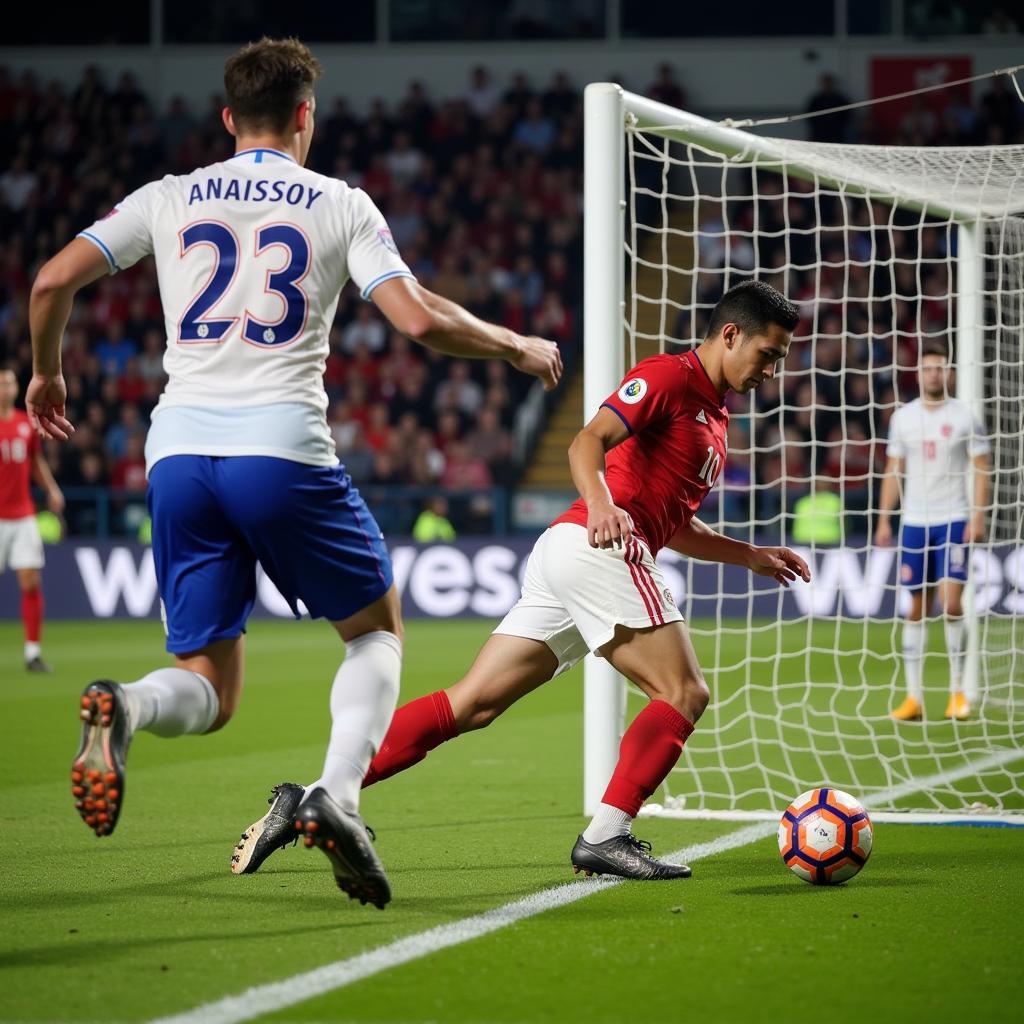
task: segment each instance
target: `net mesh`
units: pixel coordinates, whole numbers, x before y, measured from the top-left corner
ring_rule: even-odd
[[[1024,550],[1021,546],[1024,499],[1024,222],[1012,211],[1024,205],[1024,147],[968,149],[899,149],[769,141],[725,155],[675,130],[641,129],[627,116],[627,184],[625,345],[627,367],[656,352],[683,351],[703,335],[710,311],[727,287],[756,276],[797,302],[802,316],[784,370],[748,396],[731,395],[727,464],[700,518],[737,539],[790,544],[806,553],[816,572],[813,583],[784,595],[726,567],[706,568],[665,553],[713,697],[664,790],[668,805],[693,810],[764,810],[786,805],[798,792],[823,783],[851,791],[878,808],[1024,808]],[[925,718],[898,724],[889,713],[905,694],[900,634],[910,595],[898,583],[898,546],[880,547],[873,542],[890,417],[898,406],[916,397],[920,353],[933,340],[973,361],[982,380],[970,402],[992,447],[991,506],[987,536],[969,551],[972,576],[965,673],[974,708],[966,722],[944,718],[951,674],[942,619],[929,622],[923,671]],[[977,324],[958,326],[958,256],[968,238],[948,208],[975,212],[981,249]],[[829,532],[826,493],[839,498]],[[640,708],[633,694],[627,720]]]

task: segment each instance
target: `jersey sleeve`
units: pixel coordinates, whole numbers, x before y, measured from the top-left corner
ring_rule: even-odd
[[[103,218],[79,233],[79,237],[89,240],[103,252],[108,262],[111,273],[126,269],[153,252],[152,226],[154,221],[154,211],[160,182],[151,182],[129,195]]]
[[[972,458],[981,455],[987,455],[990,451],[990,444],[983,425],[981,421],[972,415],[971,418],[970,431],[967,448],[968,455]]]
[[[886,451],[887,456],[893,458],[906,458],[906,446],[901,434],[900,427],[902,420],[897,410],[890,419],[888,441]]]
[[[653,363],[640,363],[627,374],[619,388],[602,403],[602,407],[608,408],[615,412],[631,432],[635,434],[668,417],[673,409],[679,405],[681,381],[678,374]]]
[[[401,257],[384,217],[368,195],[360,189],[354,189],[348,195],[348,230],[347,267],[349,276],[359,288],[362,299],[368,299],[375,288],[385,281],[399,277],[414,278],[413,274]]]

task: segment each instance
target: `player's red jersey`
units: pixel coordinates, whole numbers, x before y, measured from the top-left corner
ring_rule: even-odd
[[[629,372],[619,389],[602,404],[620,416],[632,435],[607,453],[605,478],[616,505],[630,513],[636,531],[655,555],[681,527],[692,519],[721,472],[726,456],[726,431],[730,415],[694,350],[681,355],[660,355],[643,360]],[[569,522],[587,526],[587,508],[581,497],[551,524]]]
[[[9,419],[0,418],[0,519],[18,519],[36,514],[30,491],[30,482],[33,461],[40,450],[40,442],[29,422],[27,414],[15,409]]]

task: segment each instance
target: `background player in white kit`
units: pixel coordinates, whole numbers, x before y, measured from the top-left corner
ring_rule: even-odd
[[[255,566],[260,563],[293,608],[303,601],[313,617],[328,618],[347,647],[331,691],[332,729],[323,771],[296,813],[308,837],[328,855],[339,885],[351,896],[383,906],[391,896],[388,882],[358,816],[359,787],[392,717],[399,688],[402,626],[390,562],[379,528],[336,457],[326,419],[327,400],[322,379],[340,289],[350,276],[399,331],[430,347],[462,357],[500,357],[554,387],[562,370],[556,345],[481,322],[460,307],[421,288],[399,255],[383,217],[365,193],[303,168],[312,138],[319,63],[298,40],[264,40],[244,47],[226,62],[224,124],[237,141],[235,157],[183,176],[169,176],[138,189],[41,269],[30,299],[35,373],[27,394],[28,410],[40,432],[65,441],[74,428],[65,418],[59,344],[78,288],[154,253],[166,322],[168,382],[146,441],[154,556],[173,668],[161,668],[129,686],[103,681],[89,685],[82,696],[83,741],[72,767],[72,790],[83,821],[100,836],[113,831],[124,798],[124,757],[134,730],[172,736],[218,730],[232,717],[243,685],[244,625],[255,601]]]
[[[892,416],[875,542],[881,547],[892,544],[891,512],[897,507],[903,480],[900,580],[911,592],[911,608],[904,623],[902,648],[907,696],[891,715],[898,720],[917,720],[923,717],[922,665],[926,646],[927,618],[938,592],[944,626],[949,665],[949,698],[944,717],[965,720],[970,714],[969,700],[962,689],[964,627],[962,597],[967,578],[970,544],[984,539],[989,489],[989,445],[983,429],[965,402],[950,396],[952,376],[944,347],[935,344],[923,347],[920,368],[920,397],[897,410]]]

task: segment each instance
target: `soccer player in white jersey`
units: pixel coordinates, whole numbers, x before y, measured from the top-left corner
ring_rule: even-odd
[[[942,612],[949,665],[949,695],[945,718],[963,720],[970,716],[969,701],[962,688],[964,633],[962,595],[967,578],[969,546],[984,539],[989,487],[989,445],[982,427],[966,403],[950,396],[952,376],[944,346],[933,344],[923,347],[919,373],[920,397],[897,410],[892,416],[875,542],[881,547],[892,544],[891,514],[900,500],[902,483],[902,515],[900,543],[900,580],[911,592],[911,608],[903,627],[902,649],[907,696],[891,713],[899,721],[921,720],[924,713],[922,667],[926,647],[927,621],[937,591]]]
[[[173,668],[158,668],[133,684],[94,682],[81,697],[82,741],[72,767],[72,791],[82,820],[100,836],[112,833],[125,797],[125,757],[132,734],[140,729],[165,737],[218,730],[233,716],[243,684],[244,626],[254,603],[258,562],[296,612],[302,600],[313,617],[327,618],[347,646],[331,690],[332,727],[323,772],[296,812],[296,825],[327,854],[339,885],[349,896],[384,907],[390,888],[358,815],[359,787],[392,717],[399,689],[402,627],[390,561],[380,531],[334,452],[325,414],[327,402],[322,379],[340,289],[350,277],[399,331],[429,347],[461,357],[500,357],[554,388],[562,371],[556,345],[481,322],[459,306],[421,288],[401,258],[383,217],[364,192],[303,168],[314,128],[314,84],[322,69],[308,49],[296,40],[263,40],[242,48],[226,63],[224,124],[237,141],[232,159],[141,187],[43,266],[32,289],[30,313],[35,368],[26,403],[34,425],[43,435],[66,441],[74,429],[66,418],[59,345],[78,289],[154,253],[166,323],[168,380],[146,442],[153,551]]]

